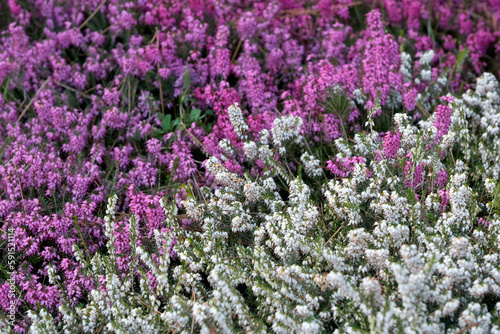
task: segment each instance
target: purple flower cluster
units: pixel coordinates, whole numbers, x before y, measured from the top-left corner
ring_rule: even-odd
[[[365,163],[366,161],[364,157],[353,157],[341,159],[337,158],[327,161],[326,169],[330,171],[333,175],[344,178],[349,176],[353,170],[356,164],[361,163]]]

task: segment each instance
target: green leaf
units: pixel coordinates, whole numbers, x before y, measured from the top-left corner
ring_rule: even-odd
[[[191,85],[192,80],[190,72],[188,68],[186,68],[183,73],[182,82],[183,80],[183,91],[188,92],[190,91]]]
[[[461,50],[458,54],[456,58],[456,61],[453,70],[454,73],[460,73],[462,70],[463,65],[468,56],[470,51],[468,47],[464,48],[466,49]]]
[[[4,88],[3,95],[3,99],[6,100],[6,97],[7,93],[10,83],[10,77],[8,77]]]
[[[199,109],[195,108],[191,110],[190,116],[190,120],[194,122],[200,120],[201,110]]]
[[[170,114],[166,114],[162,121],[162,128],[164,132],[168,132],[171,131],[171,116]]]
[[[174,121],[172,125],[174,127],[178,126],[179,124],[180,126],[181,120],[178,116]]]
[[[139,130],[137,130],[134,135],[135,142],[136,141],[140,141],[141,137],[141,134]]]

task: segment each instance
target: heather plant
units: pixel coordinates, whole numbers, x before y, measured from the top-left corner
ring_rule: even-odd
[[[323,174],[328,162],[316,159],[301,133],[302,119],[293,115],[276,118],[270,131],[263,129],[257,137],[252,137],[239,105],[232,105],[228,111],[233,128],[244,144],[242,150],[220,141],[227,155],[243,154],[249,159],[241,176],[228,170],[218,158],[210,157],[204,166],[218,187],[201,187],[181,203],[188,222],[179,223],[179,209],[175,204],[160,200],[166,217],[161,228],[154,230],[155,253],[147,252],[136,238],[137,220],[133,215],[130,220],[130,265],[127,273],[120,273],[116,265],[113,228],[117,196],[109,198],[106,221],[109,255],[94,255],[90,263],[75,246],[78,260],[97,286],[86,305],[73,310],[63,303],[59,308],[63,323],[44,310],[31,314],[33,332],[55,329],[71,333],[75,325],[83,332],[177,331],[182,332],[245,332],[308,333],[331,332],[418,333],[465,332],[486,333],[499,331],[500,284],[497,244],[500,222],[499,212],[492,210],[500,185],[491,178],[499,164],[498,151],[474,150],[489,139],[488,147],[494,146],[498,138],[487,135],[498,128],[498,81],[487,73],[478,79],[475,91],[469,90],[462,99],[445,96],[427,122],[417,121],[402,113],[396,114],[390,133],[382,137],[370,126],[380,106],[378,98],[368,117],[367,132],[357,134],[352,142],[337,138],[337,164],[344,162],[344,176],[332,179]],[[467,173],[467,164],[475,159],[481,159],[481,165],[489,163],[489,169]],[[294,173],[287,165],[294,155],[300,157]],[[251,173],[252,164],[260,160],[261,173]],[[323,196],[313,196],[319,190]]]
[[[30,327],[73,331],[72,324],[88,324],[80,331],[119,331],[210,330],[222,325],[225,330],[328,331],[339,328],[408,327],[396,298],[394,281],[380,281],[384,302],[397,301],[384,312],[370,306],[370,317],[363,313],[367,304],[343,302],[339,311],[332,309],[343,297],[330,282],[318,293],[309,276],[333,272],[333,264],[320,258],[313,250],[330,249],[333,253],[357,235],[374,234],[381,220],[406,243],[415,244],[422,259],[431,255],[415,238],[414,218],[386,219],[376,205],[425,205],[419,217],[430,226],[449,212],[470,204],[467,213],[456,214],[484,233],[491,246],[500,202],[498,179],[498,56],[498,2],[392,1],[236,1],[77,1],[68,6],[66,2],[9,0],[0,7],[0,218],[1,227],[0,308],[6,312],[14,300],[9,291],[16,288],[15,332],[26,332]],[[390,254],[400,266],[401,245],[393,246],[384,231],[362,244],[378,254]],[[426,318],[438,303],[425,298],[415,329],[425,322],[465,328],[456,318]],[[462,300],[455,316],[471,305],[470,314],[480,314],[484,303],[494,318],[492,291],[479,298]],[[309,312],[290,278],[299,270],[294,264],[307,269],[301,286],[319,306]],[[261,269],[245,268],[257,245],[269,268],[285,268],[287,274],[267,274]],[[11,274],[7,268],[7,232],[15,230],[16,268]],[[359,290],[361,274],[339,270],[339,281]],[[447,232],[437,253],[447,254],[453,232]],[[188,239],[204,246],[194,253],[183,241]],[[266,293],[285,283],[287,288],[270,298]],[[239,265],[233,262],[243,248],[248,258]],[[188,268],[181,256],[201,264]],[[264,284],[253,292],[253,276]],[[472,251],[476,264],[484,262],[479,253]],[[450,286],[453,296],[462,295],[462,289]],[[344,320],[332,318],[336,311],[345,314]],[[303,210],[312,221],[303,225]],[[194,304],[200,312],[197,319],[191,311]],[[349,234],[355,225],[366,230]],[[345,260],[356,269],[358,259]],[[244,308],[232,318],[236,304]],[[151,293],[162,279],[162,290]],[[171,315],[159,321],[157,312]],[[144,290],[149,299],[136,298]],[[432,277],[436,271],[421,272]]]

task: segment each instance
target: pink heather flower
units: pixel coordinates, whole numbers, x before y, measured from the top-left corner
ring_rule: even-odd
[[[323,121],[324,131],[324,137],[325,141],[329,142],[340,137],[341,135],[339,128],[340,121],[339,120],[335,115],[331,114],[325,114],[323,115],[324,123]]]
[[[229,171],[239,175],[243,175],[243,167],[239,164],[235,163],[230,159],[229,159],[225,161],[224,165]]]
[[[154,167],[151,163],[143,161],[137,158],[133,160],[135,167],[129,172],[128,177],[129,182],[133,184],[138,187],[144,186],[148,187],[152,187],[156,182],[156,176],[158,172],[158,169]]]
[[[115,249],[118,256],[116,260],[119,271],[124,272],[128,269],[128,263],[130,262],[130,258],[128,254],[130,253],[130,229],[129,231],[130,223],[128,222],[128,218],[116,221],[115,220],[114,230],[113,234],[115,239],[114,244]]]
[[[218,76],[222,76],[225,80],[229,74],[231,66],[230,59],[231,56],[230,51],[227,47],[228,40],[230,33],[230,28],[226,25],[219,25],[216,33],[215,40],[214,50],[210,58],[210,66],[211,76],[214,78]]]
[[[445,30],[452,15],[452,9],[447,6],[438,6],[438,8],[437,8],[440,18],[440,28],[444,30]]]
[[[464,12],[459,15],[459,33],[462,35],[469,35],[472,31],[472,21],[470,20],[470,16],[466,13]]]
[[[479,218],[478,220],[478,224],[487,228],[491,223],[491,222],[486,220],[483,218]]]
[[[129,143],[121,148],[118,147],[114,147],[112,154],[114,160],[118,165],[121,170],[125,169],[130,163],[131,162],[129,158],[134,149],[130,143]]]
[[[183,202],[186,198],[187,200],[187,193],[185,189],[184,188],[180,188],[175,194],[175,198],[177,206],[180,208],[182,207],[182,200]]]
[[[482,73],[482,67],[487,64],[480,60],[486,53],[491,43],[495,41],[494,35],[488,31],[484,30],[480,30],[476,32],[468,35],[467,40],[467,45],[470,50],[470,56],[472,60],[474,68],[477,73]]]
[[[352,31],[352,28],[344,25],[340,23],[335,23],[330,30],[325,31],[325,38],[323,39],[322,46],[325,51],[325,59],[331,58],[336,60],[340,64],[345,64],[345,58],[346,48],[345,41],[349,35]]]
[[[22,7],[14,0],[8,0],[7,3],[10,9],[10,12],[15,16],[19,15],[21,13],[22,9]]]
[[[387,12],[388,17],[391,22],[397,24],[401,23],[403,19],[403,15],[400,2],[395,0],[383,0],[384,6]]]
[[[165,219],[165,215],[160,203],[161,196],[157,195],[153,196],[144,194],[141,192],[136,191],[132,184],[128,189],[128,195],[130,199],[129,207],[131,212],[137,216],[139,220],[143,220],[148,228],[148,237],[152,236],[154,229],[158,229],[163,226],[163,222]]]
[[[421,163],[416,166],[414,171],[413,173],[413,177],[411,177],[411,167],[414,165],[411,161],[407,161],[404,168],[405,182],[406,187],[414,190],[422,185],[424,173],[423,164]]]
[[[103,120],[105,125],[110,128],[113,129],[122,129],[126,127],[129,116],[127,113],[123,112],[119,112],[117,108],[113,107],[112,109],[107,110],[107,111],[103,116]]]
[[[252,11],[247,11],[243,13],[238,22],[237,30],[242,39],[248,39],[252,38],[256,31],[258,23]]]
[[[168,166],[170,171],[174,173],[173,180],[185,180],[191,178],[192,174],[196,172],[197,168],[192,156],[190,149],[184,141],[178,140],[173,143],[172,148],[172,153],[169,158]]]
[[[436,182],[437,187],[441,188],[445,187],[448,181],[448,174],[445,168],[444,170],[443,170],[436,172],[437,179]]]
[[[400,57],[398,45],[391,34],[384,34],[384,28],[381,15],[378,10],[374,10],[367,14],[367,22],[368,28],[366,32],[366,36],[367,40],[364,52],[364,59],[362,60],[363,68],[363,90],[375,101],[377,97],[377,90],[380,90],[380,94],[381,104],[384,105],[392,88],[400,92],[402,83],[402,75],[399,71]]]
[[[161,143],[158,139],[154,138],[151,139],[146,142],[147,150],[147,151],[154,156],[156,156],[160,154],[161,150]]]
[[[351,158],[347,157],[343,159],[335,158],[331,160],[327,161],[327,165],[326,169],[330,171],[333,175],[341,177],[345,177],[349,176],[354,169],[355,164],[361,163],[365,163],[366,161],[364,157],[359,157],[355,156]]]
[[[441,189],[443,190],[439,190],[438,193],[440,195],[441,199],[441,212],[443,213],[447,208],[449,204],[449,191],[447,190]]]
[[[404,16],[406,20],[408,29],[415,35],[420,26],[421,10],[422,3],[418,0],[403,0]],[[412,36],[410,33],[410,39]]]
[[[384,138],[383,146],[384,154],[387,159],[391,159],[395,158],[400,147],[400,142],[401,136],[398,131],[393,134],[391,132],[387,132]]]
[[[451,116],[453,112],[449,105],[438,105],[436,108],[434,125],[437,129],[437,133],[435,141],[438,142],[442,139],[442,137],[448,133],[449,127],[451,123]],[[453,101],[453,97],[442,96],[441,99],[445,102],[449,103]]]
[[[443,46],[445,49],[450,51],[454,49],[455,47],[455,42],[452,36],[450,35],[447,35],[443,36]]]
[[[403,95],[403,103],[406,109],[410,110],[408,111],[412,111],[415,109],[416,103],[416,98],[418,94],[418,90],[416,88],[412,87],[407,90]],[[405,87],[407,88],[412,84],[405,84]]]

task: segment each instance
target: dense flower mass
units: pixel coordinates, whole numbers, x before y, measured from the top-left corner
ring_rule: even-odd
[[[498,81],[500,69],[499,1],[371,0],[176,1],[78,0],[71,3],[40,0],[9,0],[0,6],[0,270],[0,333],[161,333],[166,332],[385,333],[500,333],[500,91]]]

